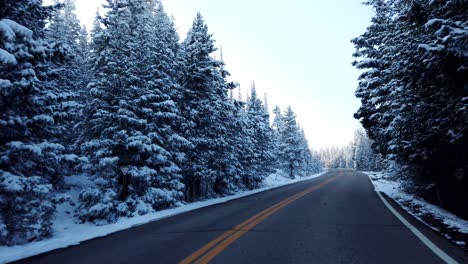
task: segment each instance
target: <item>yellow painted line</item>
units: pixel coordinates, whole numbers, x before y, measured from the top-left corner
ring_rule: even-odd
[[[318,189],[322,187],[330,182],[336,178],[332,178],[320,184],[321,185],[314,186],[299,194],[292,197],[290,197],[294,199],[287,199],[288,201],[272,209],[267,213],[259,217],[239,231],[220,243],[220,244],[211,250],[202,257],[196,262],[202,264],[207,263],[220,253],[231,244],[243,235],[249,231],[269,216],[295,201],[305,195]]]
[[[235,227],[208,243],[204,246],[180,262],[178,263],[182,264],[186,264],[191,263],[196,259],[202,255],[214,246],[231,235],[244,227],[257,218],[266,213],[270,210],[282,204],[287,202],[297,196],[307,191],[307,190],[304,191],[280,202],[272,206],[263,210],[259,213],[251,217],[245,221],[235,226]]]
[[[295,201],[305,195],[321,188],[337,178],[337,176],[325,181],[320,184],[307,189],[280,202],[279,202],[272,206],[251,217],[245,221],[208,243],[192,254],[181,261],[180,264],[194,263],[194,261],[198,259],[195,263],[207,263],[244,234],[253,228],[269,216]]]

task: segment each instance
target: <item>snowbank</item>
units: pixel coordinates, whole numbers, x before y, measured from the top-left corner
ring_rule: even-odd
[[[144,215],[130,218],[121,218],[117,223],[99,226],[89,223],[79,224],[75,223],[73,217],[73,203],[65,203],[58,206],[56,217],[54,224],[54,236],[49,239],[12,247],[0,246],[0,263],[5,263],[32,256],[59,248],[64,248],[72,245],[76,245],[83,241],[98,237],[102,237],[115,232],[151,222],[207,206],[223,203],[236,199],[282,186],[322,176],[324,172],[310,176],[293,179],[286,178],[280,173],[273,174],[266,178],[264,182],[265,186],[255,190],[242,192],[232,195],[224,197],[182,205],[178,207]],[[87,177],[83,175],[78,175],[75,177],[71,177],[68,183],[75,187],[69,193],[71,200],[75,201],[81,187],[89,185]]]

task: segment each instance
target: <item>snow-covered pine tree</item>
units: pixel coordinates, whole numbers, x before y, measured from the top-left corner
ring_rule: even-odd
[[[55,130],[55,134],[50,140],[61,143],[67,148],[67,153],[78,152],[72,148],[79,134],[78,130],[74,127],[83,119],[83,110],[86,100],[87,92],[86,88],[89,72],[87,33],[80,25],[79,21],[75,13],[76,9],[74,0],[64,0],[62,9],[56,9],[53,13],[50,23],[46,30],[46,36],[49,42],[56,48],[61,50],[64,56],[60,63],[50,67],[49,86],[49,90],[55,91],[56,96],[53,108],[55,122],[61,125]],[[68,155],[67,165],[71,165],[79,163],[81,159],[76,155]],[[62,174],[69,174],[75,170],[67,170],[63,165]]]
[[[279,106],[275,106],[275,107],[273,110],[273,114],[275,115],[272,124],[272,129],[276,134],[280,134],[281,132],[284,128],[284,120],[281,110]]]
[[[225,144],[224,150],[221,157],[222,161],[222,168],[221,175],[216,180],[213,189],[216,194],[221,195],[235,191],[241,188],[253,188],[258,186],[249,186],[245,184],[246,175],[247,171],[243,158],[248,155],[247,153],[252,151],[251,139],[248,136],[248,120],[244,102],[236,101],[229,97],[227,97],[225,92],[221,112],[221,120],[226,132],[224,136]],[[225,69],[225,65],[223,59],[223,51],[221,47],[220,54],[221,66],[220,71],[224,81],[224,89],[228,90],[230,95],[239,84],[226,81],[230,73]]]
[[[352,169],[354,164],[353,159],[353,144],[351,141],[350,143],[342,147],[343,155],[344,162],[341,167],[344,168],[348,168]]]
[[[274,117],[272,122],[271,129],[272,127],[273,147],[273,158],[275,162],[275,164],[279,165],[280,148],[279,148],[281,141],[281,134],[284,129],[284,125],[283,116],[281,110],[279,106],[275,106],[273,110]],[[274,166],[277,167],[279,166]]]
[[[373,151],[371,147],[372,144],[366,133],[363,129],[356,129],[354,135],[354,153],[353,157],[354,161],[353,167],[357,170],[364,171],[371,171],[375,169],[376,163],[376,156]]]
[[[305,135],[304,129],[300,129],[300,134],[299,136],[300,140],[300,144],[299,146],[301,150],[301,164],[300,162],[301,167],[300,171],[302,176],[307,176],[307,175],[320,172],[322,170],[322,166],[318,157],[319,156],[315,157],[314,156],[309,146],[308,141]]]
[[[87,88],[90,78],[90,73],[92,65],[90,54],[91,54],[90,41],[89,42],[90,37],[87,30],[83,24],[79,33],[77,43],[78,41],[77,55],[76,55],[78,62],[84,66],[80,69],[79,73],[84,77],[80,82],[80,88],[78,96],[77,101],[84,105],[82,106],[80,111],[83,119],[83,114],[84,106],[87,100],[87,96],[89,95],[89,91]]]
[[[304,176],[308,174],[319,172],[323,167],[318,154],[315,158],[309,147],[307,139],[304,130],[300,128],[296,121],[296,116],[289,106],[283,115],[277,105],[273,111],[275,115],[272,126],[273,133],[272,146],[276,165],[275,168],[281,170],[286,173],[292,178],[296,176]]]
[[[391,18],[394,13],[385,0],[366,1],[366,4],[371,5],[375,3],[375,15],[372,19],[372,23],[367,32],[360,36],[351,40],[356,47],[356,51],[352,55],[356,57],[365,56],[365,60],[356,61],[352,64],[360,69],[372,68],[372,70],[364,72],[360,75],[358,88],[356,91],[356,97],[361,98],[361,107],[354,116],[362,121],[361,122],[368,132],[371,138],[380,138],[375,145],[376,149],[385,155],[390,154],[384,145],[392,139],[388,134],[393,133],[395,127],[389,127],[394,115],[392,111],[392,101],[390,96],[395,94],[389,86],[380,84],[388,82],[390,76],[385,72],[389,70],[390,65],[378,50],[384,46],[384,40],[392,37],[388,34],[395,28],[391,22]],[[382,124],[390,128],[386,130],[372,129],[367,129],[375,126],[377,124]]]
[[[239,116],[240,120],[242,120],[241,134],[242,140],[239,144],[238,152],[240,161],[242,165],[242,171],[240,175],[242,176],[242,185],[246,187],[251,189],[258,185],[261,181],[263,177],[258,175],[259,163],[257,148],[258,143],[255,134],[255,125],[250,117],[253,117],[253,111],[251,110],[249,111],[249,107],[248,105],[252,103],[251,98],[248,94],[247,97],[247,102],[242,102],[242,108],[240,109]],[[255,91],[254,94],[255,100],[257,100]]]
[[[45,21],[53,9],[42,5],[42,1],[21,1],[5,0],[0,6],[0,87],[1,91],[0,96],[0,244],[19,244],[36,239],[40,239],[51,235],[51,223],[54,210],[51,200],[51,192],[56,184],[61,181],[60,172],[60,165],[64,146],[47,141],[58,127],[54,121],[53,105],[56,95],[54,91],[49,90],[50,74],[49,70],[54,62],[62,57],[61,51],[46,40],[44,31]]]
[[[246,106],[247,106],[246,113],[247,111],[248,128],[252,142],[253,156],[251,157],[246,157],[251,163],[251,167],[249,168],[250,180],[254,186],[258,185],[268,174],[273,172],[272,163],[274,157],[273,148],[273,137],[272,130],[269,123],[269,115],[262,101],[258,97],[256,91],[255,83],[252,83],[251,92],[248,98]]]
[[[103,46],[103,43],[100,43],[101,39],[101,35],[103,32],[102,21],[103,19],[100,14],[98,9],[96,11],[93,23],[93,26],[90,32],[89,52],[88,57],[89,55],[89,62],[90,68],[94,67],[98,59],[98,52],[101,46]]]
[[[153,51],[156,55],[157,60],[153,62],[156,68],[155,77],[161,85],[161,92],[173,100],[177,108],[177,113],[170,122],[173,130],[174,136],[169,140],[170,148],[175,164],[180,168],[185,161],[185,153],[194,146],[189,141],[182,137],[184,124],[186,123],[180,111],[179,107],[182,94],[182,88],[180,84],[180,80],[182,73],[182,65],[180,57],[180,48],[179,37],[172,19],[166,13],[160,0],[152,0],[148,2],[154,16],[153,22],[154,28],[154,40],[155,46]]]
[[[222,180],[229,162],[228,158],[233,158],[225,151],[229,144],[227,140],[228,135],[227,124],[229,99],[227,95],[229,89],[233,88],[233,84],[229,83],[225,80],[226,74],[223,69],[223,63],[215,59],[210,55],[216,50],[212,36],[208,32],[208,28],[201,15],[198,13],[191,28],[182,44],[181,55],[181,60],[183,64],[181,83],[183,89],[180,107],[186,122],[184,136],[194,144],[194,148],[189,152],[187,162],[184,167],[184,182],[186,186],[186,196],[189,201],[203,197],[210,196],[215,193],[214,186]]]
[[[227,143],[223,153],[224,165],[225,163],[223,177],[219,177],[214,187],[216,194],[225,194],[243,188],[254,188],[255,186],[247,184],[249,181],[249,166],[251,165],[250,161],[245,158],[251,156],[254,151],[252,141],[248,127],[248,123],[247,114],[245,110],[245,102],[234,100],[229,100],[224,111],[223,112],[226,130],[226,135],[225,139]]]
[[[300,169],[301,163],[301,153],[300,144],[301,142],[299,128],[296,121],[296,116],[291,107],[289,106],[286,110],[283,116],[284,128],[281,134],[281,141],[279,147],[279,153],[280,163],[283,170],[292,178],[301,173]]]
[[[180,100],[181,86],[178,84],[181,73],[181,64],[179,56],[180,52],[180,47],[179,38],[174,23],[165,11],[163,6],[160,0],[152,0],[149,5],[153,7],[154,18],[155,34],[157,37],[159,54],[160,62],[157,66],[160,74],[165,76],[172,84],[167,86],[168,90],[163,92],[169,95],[175,100]]]
[[[108,11],[102,21],[106,28],[94,30],[93,58],[94,62],[92,80],[90,84],[91,96],[87,109],[87,117],[84,123],[83,150],[89,155],[93,172],[100,177],[97,188],[83,191],[80,195],[80,208],[77,213],[80,219],[87,221],[114,221],[116,217],[147,213],[152,210],[173,206],[183,199],[184,186],[181,182],[180,170],[175,162],[184,158],[177,150],[187,144],[186,140],[174,132],[177,121],[180,117],[176,105],[166,92],[171,89],[173,80],[157,67],[168,51],[159,49],[163,40],[155,29],[156,20],[153,11],[148,6],[148,2],[144,0],[130,1],[108,1]]]
[[[160,0],[147,1],[150,8],[153,7],[153,19],[151,20],[154,31],[152,40],[155,45],[150,49],[154,56],[152,61],[152,67],[157,67],[153,72],[153,80],[162,94],[160,95],[165,101],[153,106],[155,114],[152,120],[155,126],[154,128],[158,133],[160,138],[156,142],[170,152],[170,166],[174,170],[168,171],[164,168],[160,169],[160,178],[162,175],[165,179],[158,179],[156,186],[166,192],[166,197],[163,197],[160,208],[172,206],[184,198],[183,192],[186,187],[182,184],[183,180],[180,167],[186,162],[186,152],[193,147],[192,143],[182,136],[182,130],[180,129],[185,121],[176,102],[181,95],[182,89],[179,83],[181,65],[179,57],[180,51],[179,37],[174,24],[165,11]],[[165,166],[169,165],[167,161]]]

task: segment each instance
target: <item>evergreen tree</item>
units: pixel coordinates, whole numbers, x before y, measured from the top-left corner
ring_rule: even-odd
[[[51,200],[51,192],[56,184],[61,181],[59,166],[62,160],[64,147],[48,140],[57,128],[54,118],[53,105],[56,95],[54,91],[49,90],[50,75],[49,68],[62,57],[60,50],[45,39],[44,29],[45,21],[50,15],[52,8],[43,6],[41,1],[4,1],[0,6],[0,87],[2,91],[0,95],[0,244],[16,244],[46,237],[51,235],[51,223],[54,210]]]
[[[307,176],[308,174],[321,172],[320,171],[322,170],[322,165],[321,165],[318,157],[314,157],[314,156],[309,146],[305,133],[303,129],[302,130],[301,128],[299,137],[300,141],[300,145],[299,145],[301,152],[300,156],[301,158],[301,163],[300,161],[301,167],[300,171],[302,175],[303,176]]]
[[[184,136],[194,144],[194,148],[188,153],[188,158],[184,168],[184,182],[186,186],[186,196],[189,201],[202,197],[210,196],[215,194],[214,186],[216,182],[220,182],[229,163],[227,159],[225,149],[229,147],[228,140],[227,117],[229,100],[227,96],[228,89],[233,88],[233,84],[229,83],[225,80],[226,74],[223,69],[223,63],[210,56],[216,49],[211,35],[201,15],[198,13],[186,38],[182,44],[181,57],[183,65],[181,81],[183,92],[180,106],[186,123]]]
[[[284,125],[284,129],[281,133],[281,142],[279,146],[279,155],[282,169],[287,172],[290,177],[293,178],[300,173],[301,158],[300,139],[299,128],[296,121],[296,116],[290,106],[285,111],[283,119]]]
[[[280,156],[279,150],[280,152],[281,134],[284,129],[284,125],[283,116],[281,110],[279,106],[275,106],[273,110],[274,117],[272,122],[271,129],[272,127],[273,148],[273,160],[274,158],[276,164],[280,163],[279,162]]]
[[[106,29],[95,28],[93,44],[94,62],[92,81],[89,86],[91,90],[91,98],[87,107],[87,117],[84,123],[83,150],[89,155],[92,166],[92,171],[104,177],[99,188],[83,191],[80,196],[81,205],[78,214],[83,221],[114,221],[117,215],[126,215],[143,214],[152,210],[173,206],[182,199],[184,186],[181,182],[180,170],[176,164],[185,157],[177,151],[188,142],[174,131],[179,117],[179,112],[174,102],[164,91],[171,89],[171,80],[157,66],[162,60],[160,46],[161,37],[155,31],[155,19],[145,0],[131,2],[121,0],[108,2],[109,10],[103,20]]]
[[[49,70],[52,72],[49,90],[54,90],[57,96],[54,108],[54,116],[55,122],[61,124],[60,129],[55,130],[56,134],[54,140],[63,144],[63,145],[71,147],[77,137],[78,133],[74,126],[81,121],[83,115],[82,111],[84,107],[86,95],[86,87],[89,74],[87,35],[86,31],[80,26],[79,21],[75,13],[76,9],[74,0],[65,0],[62,9],[55,10],[46,31],[47,39],[56,47],[62,50],[64,57],[60,64],[57,64]]]
[[[252,157],[254,152],[249,124],[245,107],[245,102],[234,100],[230,100],[224,112],[226,117],[225,122],[227,132],[226,137],[227,146],[224,151],[224,156],[227,162],[225,162],[226,166],[224,174],[224,177],[220,178],[215,185],[216,192],[221,194],[245,188],[254,188],[258,186],[259,182],[251,178],[256,176],[252,175],[250,169],[253,163],[246,157]]]
[[[100,47],[104,45],[100,41],[104,39],[100,36],[103,32],[103,27],[102,29],[101,21],[104,19],[100,16],[99,12],[99,8],[95,13],[95,17],[93,22],[93,26],[90,32],[90,36],[89,49],[89,64],[91,68],[94,67],[94,64],[97,63],[99,51]]]
[[[362,129],[356,129],[354,136],[354,156],[353,154],[354,163],[353,167],[357,170],[366,171],[371,171],[375,169],[376,165],[376,156],[373,151],[371,147],[372,144],[370,140]]]
[[[247,108],[246,110],[248,123],[247,128],[249,132],[250,136],[252,152],[250,153],[254,156],[247,156],[246,159],[250,160],[251,166],[246,170],[249,170],[250,178],[251,183],[247,184],[250,185],[254,182],[254,186],[258,185],[269,173],[273,172],[272,161],[274,156],[273,149],[273,137],[269,122],[269,114],[266,109],[261,100],[257,97],[255,84],[252,84],[251,93],[247,101]]]
[[[162,91],[167,94],[174,100],[180,100],[181,97],[182,89],[179,84],[182,68],[181,59],[179,58],[180,54],[180,50],[179,37],[173,22],[164,10],[162,3],[159,1],[155,1],[150,5],[154,7],[154,16],[155,36],[157,36],[157,49],[159,61],[157,65],[159,74],[170,83],[170,85],[166,85],[168,90]]]

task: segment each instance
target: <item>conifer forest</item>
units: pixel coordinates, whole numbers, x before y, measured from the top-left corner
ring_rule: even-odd
[[[94,25],[89,34],[80,24],[75,12],[74,0],[67,0],[62,4],[46,6],[39,1],[5,0],[0,6],[0,244],[18,244],[51,236],[55,207],[67,199],[67,181],[84,174],[93,184],[80,192],[74,215],[77,221],[102,224],[115,222],[119,217],[129,217],[176,206],[185,203],[260,187],[265,176],[282,169],[289,177],[302,176],[320,171],[321,163],[312,154],[303,131],[298,125],[292,108],[276,109],[273,126],[270,126],[270,115],[266,105],[258,96],[254,84],[246,101],[231,96],[236,84],[227,80],[229,75],[222,60],[216,59],[217,49],[201,14],[196,16],[186,38],[181,42],[174,25],[158,0],[108,0],[105,15],[96,14]]]

